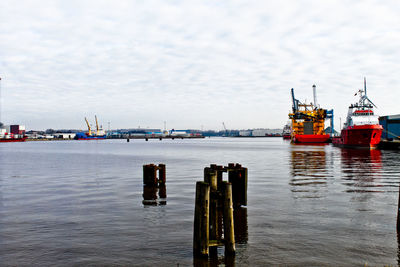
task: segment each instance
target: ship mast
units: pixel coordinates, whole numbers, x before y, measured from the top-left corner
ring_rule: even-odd
[[[314,104],[316,110],[317,108],[317,102],[316,89],[316,85],[315,84],[312,86],[313,90]]]
[[[376,107],[377,109],[377,106],[368,98],[367,93],[366,83],[366,79],[364,76],[364,90],[359,89],[360,96],[359,105],[362,107],[372,108],[372,106]]]

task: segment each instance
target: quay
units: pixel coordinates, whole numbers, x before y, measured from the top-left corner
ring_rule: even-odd
[[[384,149],[393,150],[400,149],[400,140],[391,140],[383,139],[385,140],[381,140],[378,146],[378,149]]]
[[[172,139],[170,140],[179,139],[199,139],[206,138],[203,136],[169,136],[171,135],[165,136],[139,136],[131,135],[133,136],[129,136],[114,138],[115,137],[107,138],[108,139],[128,139],[126,140],[135,139],[146,139],[144,140],[153,139],[160,139],[158,140],[167,139]]]

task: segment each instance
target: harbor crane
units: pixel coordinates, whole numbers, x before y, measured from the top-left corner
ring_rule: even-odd
[[[91,132],[91,128],[89,123],[86,117],[85,116],[85,120],[88,128],[88,134],[90,137],[92,133]],[[96,117],[96,121],[97,123],[97,119]]]
[[[224,122],[222,122],[223,127],[225,131],[225,136],[228,136],[228,131],[227,130]]]
[[[99,135],[99,127],[97,117],[95,114],[96,128],[96,135]]]

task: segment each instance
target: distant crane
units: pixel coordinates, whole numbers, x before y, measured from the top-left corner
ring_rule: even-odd
[[[99,127],[97,117],[95,114],[96,128],[96,135],[99,135]]]
[[[224,122],[222,122],[223,128],[224,126],[225,134],[224,136],[228,136],[228,131],[227,130]]]
[[[85,116],[85,120],[88,128],[88,134],[90,137],[92,133],[91,132],[91,128],[89,123],[86,117]],[[96,120],[97,122],[97,119]]]

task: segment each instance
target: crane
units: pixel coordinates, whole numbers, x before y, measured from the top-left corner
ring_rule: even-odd
[[[91,128],[89,123],[86,117],[85,116],[85,120],[88,127],[88,136],[91,136],[92,132],[91,134]]]
[[[95,114],[96,128],[96,135],[99,135],[99,127],[97,117]]]
[[[222,124],[224,128],[225,132],[225,136],[228,136],[228,131],[227,130],[224,122],[222,122]]]

